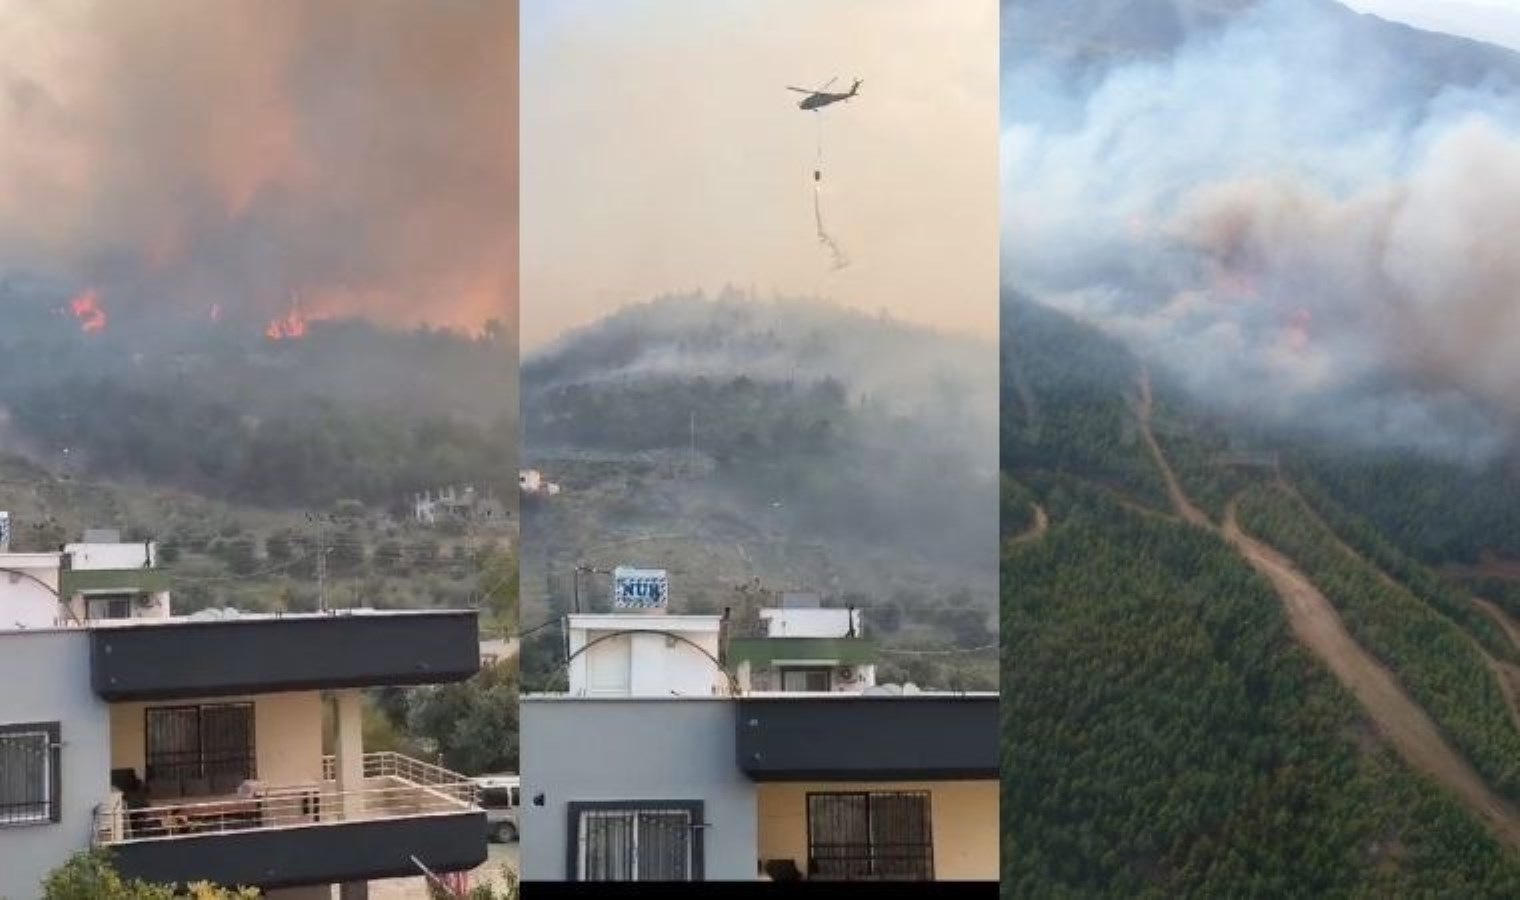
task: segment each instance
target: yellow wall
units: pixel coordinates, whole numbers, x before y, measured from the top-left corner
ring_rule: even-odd
[[[243,697],[228,697],[199,700],[112,704],[110,710],[112,769],[133,767],[141,778],[145,773],[145,711],[148,707],[248,702],[254,702],[256,758],[259,780],[272,783],[299,783],[319,781],[322,775],[322,698],[319,692],[310,691]]]
[[[806,796],[809,792],[930,791],[930,811],[936,880],[997,880],[999,876],[999,786],[996,780],[975,781],[840,783],[768,783],[757,786],[759,858],[763,860],[792,858],[801,872],[807,872],[807,831]]]

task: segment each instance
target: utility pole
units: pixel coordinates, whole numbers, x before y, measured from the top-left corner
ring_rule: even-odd
[[[316,569],[319,596],[318,601],[318,608],[320,612],[326,612],[328,608],[326,586],[327,556],[325,521],[320,515],[316,517],[318,536]]]

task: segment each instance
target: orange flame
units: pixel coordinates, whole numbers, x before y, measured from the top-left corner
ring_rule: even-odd
[[[264,332],[265,337],[275,341],[297,339],[305,336],[308,326],[307,321],[299,309],[293,307],[290,311],[270,322]]]
[[[99,290],[92,288],[82,292],[71,300],[69,304],[70,313],[80,324],[81,330],[86,333],[97,333],[104,330],[108,321],[107,314],[99,302]]]

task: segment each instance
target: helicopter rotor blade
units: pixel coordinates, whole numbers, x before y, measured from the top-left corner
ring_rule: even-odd
[[[805,89],[797,87],[787,86],[787,90],[808,94],[814,94],[818,92],[810,89]]]
[[[838,76],[836,75],[823,85],[817,92],[820,93],[824,92],[838,80]]]

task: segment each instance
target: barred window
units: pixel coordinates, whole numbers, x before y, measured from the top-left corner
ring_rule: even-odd
[[[256,777],[256,762],[254,728],[254,706],[250,703],[151,707],[146,710],[146,774],[149,795],[156,797],[192,797],[235,793],[243,781]]]
[[[571,867],[574,879],[585,881],[686,881],[702,879],[702,803],[692,801],[658,802],[633,801],[625,803],[571,803],[569,809],[572,829]]]
[[[60,725],[56,722],[0,725],[0,826],[43,824],[59,821]]]
[[[933,843],[931,833],[930,798],[926,791],[901,792],[864,792],[808,793],[807,802],[810,877],[822,880],[933,880]]]

